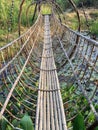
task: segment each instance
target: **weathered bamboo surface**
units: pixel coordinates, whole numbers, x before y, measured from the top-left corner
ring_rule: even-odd
[[[63,104],[61,96],[59,83],[57,73],[55,64],[54,59],[52,47],[52,40],[50,34],[50,28],[49,17],[50,16],[46,15],[44,17],[45,19],[44,32],[44,42],[42,58],[41,66],[40,71],[39,92],[38,90],[38,101],[37,105],[36,118],[35,130],[67,130],[66,123],[65,115],[64,111]]]

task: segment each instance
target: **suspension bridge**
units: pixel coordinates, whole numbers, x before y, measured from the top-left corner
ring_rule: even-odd
[[[35,130],[62,130],[73,129],[67,124],[70,122],[76,117],[80,110],[83,114],[88,107],[88,112],[85,116],[85,121],[88,127],[89,126],[88,121],[90,114],[93,113],[95,120],[98,121],[98,110],[96,106],[98,105],[98,42],[95,41],[85,36],[78,32],[72,30],[58,20],[57,16],[54,13],[50,15],[39,15],[34,25],[25,33],[15,40],[0,48],[0,119],[4,119],[8,122],[11,127],[15,129],[15,127],[12,123],[12,119],[20,120],[20,114],[28,112],[31,117],[34,124]]]

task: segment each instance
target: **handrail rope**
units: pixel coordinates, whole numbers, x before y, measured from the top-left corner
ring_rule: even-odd
[[[77,35],[82,38],[83,38],[89,42],[89,44],[95,44],[93,45],[98,46],[98,42],[83,35],[82,34],[71,29],[66,25],[64,23],[60,23],[58,19],[56,18],[55,13],[54,15],[56,19],[57,22],[58,20],[58,24],[61,25],[67,29],[71,32]]]
[[[82,50],[84,49],[83,46],[81,52],[84,52],[84,55],[87,55],[88,46],[87,45],[85,51]],[[86,67],[83,75],[82,78],[83,79],[86,71],[88,67],[87,62],[86,63]],[[85,62],[85,59],[82,55],[82,66]],[[81,67],[79,74],[80,75],[82,71],[82,69]],[[80,51],[79,47],[78,48]],[[84,45],[84,44],[83,43],[83,45]],[[80,55],[80,54],[79,53],[79,55]],[[79,66],[78,65],[78,67],[79,67]]]
[[[81,54],[83,50],[83,46],[81,51],[78,46],[78,50],[80,50],[79,54],[81,58],[82,55],[83,59],[83,60],[81,64],[83,64],[84,60],[85,60],[88,65],[96,72],[98,72],[96,68],[95,67],[95,63],[96,65],[97,57],[94,63],[93,62],[93,66],[89,61],[89,60],[91,57],[93,53],[94,46],[93,45],[91,53],[89,57],[89,59],[87,59],[85,55],[86,55],[88,54],[83,55],[85,54]],[[76,69],[79,69],[77,68],[81,65],[78,65]],[[87,52],[88,46],[87,49],[84,51]],[[81,53],[80,54],[80,52],[81,52]],[[82,70],[81,69],[81,71],[82,71]],[[85,69],[85,71],[86,71],[86,70]],[[91,74],[90,73],[90,75],[91,75]]]
[[[81,95],[78,94],[76,98],[78,98],[76,102],[76,99],[69,100],[64,102],[64,106],[65,105],[69,103],[72,102],[76,103],[75,102],[77,103],[80,99],[81,98],[83,97],[82,93]],[[90,96],[90,100],[92,100],[93,96],[93,94],[91,98]],[[73,92],[69,94],[70,95],[74,94],[73,93]],[[76,91],[76,90],[75,89],[75,91]],[[96,91],[96,90],[95,89],[95,91]],[[79,98],[79,96],[80,96],[80,97]],[[74,100],[75,100],[75,101],[74,102]]]
[[[33,91],[37,91],[38,90],[30,87],[24,86],[26,87]],[[23,83],[24,83],[20,78],[20,81],[19,80],[20,85],[22,85],[20,82],[21,81]],[[34,96],[36,95],[34,95],[32,93],[31,97],[32,95]],[[25,85],[27,84],[23,84]],[[26,91],[25,90],[25,92],[26,92]]]
[[[28,51],[28,49],[26,49],[25,56]],[[34,68],[35,66],[31,63],[31,61],[29,61],[31,65],[32,64]],[[20,62],[17,63],[20,64]],[[21,62],[21,63],[23,63]],[[20,60],[21,61],[21,60]],[[38,67],[37,68],[38,68]]]
[[[93,90],[91,97],[90,95],[90,100],[92,100],[96,92],[97,88],[97,85],[94,91]],[[74,89],[73,93],[76,94],[76,89],[77,91],[78,86]],[[70,85],[73,86],[74,82]]]
[[[19,99],[17,99],[12,93],[12,96],[15,100],[21,104],[29,110],[33,110],[32,109],[21,102],[20,103]],[[6,84],[8,91],[10,91],[7,84]]]
[[[34,79],[35,80],[34,78],[32,79],[29,77],[24,73],[23,72],[22,79],[20,77],[20,81],[23,83],[25,84],[23,85],[28,85],[23,81],[21,80],[24,79],[24,80],[27,79],[31,81],[29,82],[36,83],[32,80]],[[36,89],[32,84],[33,89],[35,89],[36,91]],[[21,69],[20,68],[20,70],[21,70]]]
[[[92,102],[88,97],[86,92],[82,86],[82,85],[79,80],[74,70],[74,68],[71,61],[68,56],[65,49],[63,47],[62,41],[61,43],[59,36],[58,38],[59,42],[65,55],[67,59],[70,64],[71,67],[76,80],[77,80],[77,82],[79,86],[79,87],[81,90],[84,96],[87,100],[90,106],[92,111],[94,114],[96,118],[97,121],[98,119],[98,114],[95,109],[92,103]]]
[[[18,76],[18,74],[17,69],[16,69],[15,69],[17,73]],[[11,72],[10,75],[12,75]],[[23,86],[22,83],[21,86]],[[12,77],[15,79],[13,76]],[[16,68],[16,66],[14,67]],[[18,63],[19,63],[19,62],[18,61]],[[23,64],[22,65],[23,67]],[[27,77],[27,76],[26,75],[26,77]],[[19,83],[20,83],[20,82],[19,81]],[[26,94],[26,96],[27,96],[27,95]]]
[[[16,127],[12,126],[14,125],[8,121],[8,119],[3,116],[2,118],[6,121],[7,121],[7,122],[13,129],[18,130],[23,130],[23,129]]]
[[[89,61],[88,61],[89,62]],[[90,64],[90,63],[89,63]],[[95,68],[94,68],[95,69]],[[97,71],[97,70],[96,70]]]
[[[8,76],[7,77],[9,81],[9,83],[10,81],[12,85],[13,84]],[[12,75],[11,73],[10,75]]]
[[[3,107],[0,113],[0,119],[1,119],[4,112],[10,99],[13,92],[16,86],[19,81],[20,77],[21,77],[24,70],[27,64],[33,50],[36,40],[35,40],[29,54],[26,61],[25,62],[23,67],[20,73],[14,83],[8,95]],[[39,34],[38,32],[37,36],[38,38],[38,34]]]
[[[80,66],[79,64],[78,67]],[[88,63],[89,63],[89,62],[88,61]],[[83,64],[83,63],[82,62],[82,64]]]
[[[27,109],[33,111],[33,109],[32,109],[21,102],[20,103],[19,99],[17,99],[12,93],[12,96],[15,100],[16,101],[21,104]],[[8,90],[9,91],[10,91],[7,84],[6,85],[6,86]],[[15,104],[14,105],[12,101],[10,101],[14,106]],[[6,110],[6,109],[5,108],[5,110]]]
[[[38,76],[39,68],[36,65],[33,65],[33,63],[31,64],[31,62],[29,62],[30,63],[30,65],[32,65],[32,66],[30,66],[32,68],[32,71],[34,69],[34,71],[36,71],[36,72],[33,72],[33,75],[35,75]],[[32,81],[31,77],[28,77],[26,73],[24,73],[24,76],[27,77],[27,79],[29,79],[30,81]],[[22,70],[19,68],[19,66],[21,67],[22,64],[22,61],[20,65],[20,62],[19,62],[19,66],[17,66],[17,67],[19,70]],[[35,78],[33,78],[35,80]],[[36,69],[38,69],[36,70]],[[33,68],[32,67],[33,67]],[[36,68],[35,67],[36,67]]]
[[[18,94],[21,99],[21,96],[16,89],[15,87],[16,94],[17,93]],[[11,84],[12,86],[13,84],[8,76],[8,79]],[[22,92],[23,95],[25,93],[21,90],[19,90]],[[28,96],[30,98],[28,95],[25,94],[25,98],[26,97]],[[22,89],[23,87],[21,83]],[[31,100],[35,101],[32,99],[31,99]],[[10,73],[10,75],[11,75],[11,74]],[[15,79],[15,78],[14,77],[14,79]],[[20,82],[19,81],[19,83],[20,83]],[[34,105],[35,105],[35,104],[34,103]]]
[[[15,67],[16,67],[16,66],[15,65]]]
[[[8,62],[0,71],[1,74],[13,61],[14,61],[22,51],[23,49],[29,41],[30,37],[31,37],[35,30],[30,34],[30,35],[23,45],[21,49],[20,47],[20,49],[17,53],[11,60],[11,61]],[[3,53],[2,50],[1,53]]]
[[[29,76],[25,73],[24,72],[22,76],[24,79],[28,79],[30,82],[35,83],[33,80],[37,80],[35,78],[31,79],[31,77],[27,77]],[[18,67],[20,66],[17,66],[18,70],[20,71],[22,70]],[[18,71],[16,69],[17,73],[18,75]],[[35,75],[36,75],[36,74],[35,73]]]
[[[94,71],[98,72],[97,68],[94,67],[92,63],[91,65],[91,61],[90,63],[89,60],[84,56],[86,55],[80,54],[80,56],[84,57],[84,58],[86,61],[90,66],[91,67],[95,70]],[[79,47],[78,50],[80,50]],[[64,64],[65,64],[65,63],[64,62]],[[79,64],[78,65],[79,67]]]
[[[18,61],[18,66],[19,64],[20,68],[16,65],[18,68],[18,69],[22,68],[20,67],[24,65],[23,64],[21,57]],[[29,54],[29,50],[27,49],[26,48],[26,53],[24,53],[24,58],[26,54],[28,52]],[[24,76],[25,74],[27,78],[31,78],[27,76],[28,75],[24,73]],[[33,64],[33,66],[35,70],[35,66]],[[31,64],[30,60],[29,61]],[[23,56],[23,53],[22,54]],[[19,60],[20,60],[20,61],[19,62]],[[20,65],[20,63],[21,63],[21,64]],[[32,80],[31,79],[31,81],[32,81]]]
[[[98,74],[98,71],[96,67],[95,68],[94,64],[91,64],[87,58],[84,56],[86,55],[80,54],[86,61],[89,65],[89,66],[93,68],[95,72],[96,71]],[[96,60],[96,62],[98,58],[97,56]]]
[[[32,60],[28,62],[34,67],[36,66],[37,72],[39,70],[39,66],[38,68],[34,63],[32,64],[31,62]],[[26,48],[25,47],[26,52],[25,50],[25,56],[26,54],[29,50]],[[33,55],[35,51],[37,52],[35,49],[33,53],[32,52],[32,57],[31,58],[33,59]],[[34,58],[35,59],[38,57],[36,56]],[[31,48],[31,43],[30,46]]]
[[[12,45],[13,44],[14,44],[19,40],[30,32],[31,32],[32,29],[35,28],[35,25],[36,27],[40,18],[40,13],[38,17],[38,18],[32,27],[30,27],[30,29],[19,37],[13,41],[4,46],[0,48],[0,52],[1,51],[6,48]]]
[[[29,107],[20,101],[19,102],[19,98],[18,100],[17,97],[12,94],[12,96],[15,100],[16,101],[21,104],[27,109],[33,111],[35,111]],[[6,82],[6,87],[9,92],[10,92],[10,90],[7,83]],[[10,101],[10,102],[14,103],[11,101]],[[19,97],[20,97],[20,96],[19,95]]]
[[[96,88],[93,94],[90,99],[91,101],[96,91],[97,87]],[[81,112],[85,109],[86,109],[87,106],[85,106],[84,109],[81,110]],[[67,121],[71,121],[69,118]],[[69,102],[68,100],[67,102]],[[65,103],[66,105],[66,102]]]
[[[74,115],[65,121],[69,122],[72,121],[73,121],[78,114],[78,113]],[[80,110],[79,111],[81,114],[84,110],[85,113],[85,108],[86,110],[87,106],[82,106],[84,107]]]
[[[70,118],[66,120],[68,122],[73,120],[78,114],[77,114],[75,115],[74,115]],[[81,112],[86,111],[84,110],[88,107],[86,106],[85,106],[80,110],[78,111]]]
[[[5,110],[9,115],[15,119],[20,120],[20,118],[19,118],[14,115],[6,108]],[[0,105],[2,108],[3,105],[0,101]]]
[[[90,98],[90,100],[92,100],[96,92],[97,88],[97,85],[96,87]],[[77,90],[77,86],[76,88],[72,93],[75,93],[76,89]],[[72,86],[74,83],[71,85]],[[64,73],[63,71],[62,73]]]

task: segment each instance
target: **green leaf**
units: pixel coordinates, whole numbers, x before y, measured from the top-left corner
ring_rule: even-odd
[[[1,121],[1,130],[6,130],[7,126],[8,123],[3,119]]]
[[[16,127],[21,123],[15,119],[14,119],[12,123],[14,127]]]
[[[7,130],[12,130],[11,126],[9,125],[7,125]]]
[[[26,113],[22,119],[21,118],[20,125],[23,130],[34,130],[34,127],[31,119],[29,115],[27,114]]]
[[[73,130],[86,130],[83,116],[81,115],[83,114],[81,114],[77,115],[78,116],[74,119],[73,126]]]
[[[98,130],[98,125],[97,127],[93,130]]]

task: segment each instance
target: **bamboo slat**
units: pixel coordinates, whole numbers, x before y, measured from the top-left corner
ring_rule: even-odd
[[[67,130],[66,123],[65,115],[64,111],[63,104],[61,96],[59,83],[56,68],[53,54],[52,45],[52,41],[50,33],[50,26],[49,17],[50,16],[46,15],[43,17],[45,18],[44,33],[44,40],[43,51],[41,64],[40,71],[40,76],[38,98],[37,108],[36,117],[36,121],[35,130]]]

